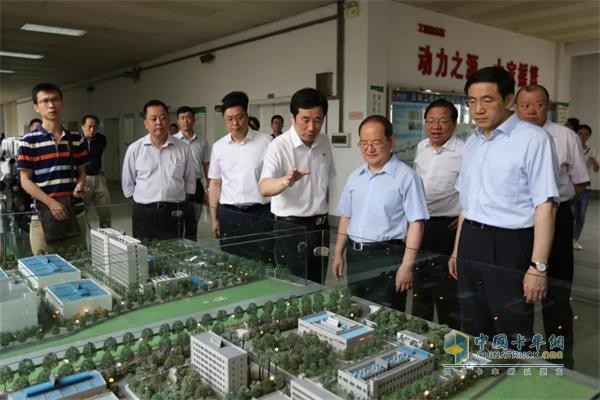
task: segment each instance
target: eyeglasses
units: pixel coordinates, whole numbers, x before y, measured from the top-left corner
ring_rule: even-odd
[[[233,123],[234,121],[239,124],[240,123],[245,120],[247,116],[245,115],[240,114],[238,115],[224,117],[225,122],[229,124]]]
[[[443,118],[441,119],[428,119],[426,120],[426,124],[430,126],[434,126],[434,125],[438,124],[442,126],[446,126],[450,124],[451,124],[451,120],[450,120]]]
[[[468,98],[466,101],[466,106],[472,109],[476,108],[478,104],[479,105],[483,108],[488,108],[492,106],[500,100],[490,97],[483,97],[482,99]]]
[[[531,108],[537,111],[541,111],[542,110],[546,107],[546,103],[537,103],[533,104],[525,103],[517,103],[517,108],[522,111],[526,111],[530,109]]]
[[[370,142],[364,141],[359,141],[358,143],[358,147],[362,150],[367,150],[371,145],[374,149],[378,150],[382,149],[385,145],[385,142],[381,141],[374,141]]]
[[[53,103],[53,104],[61,102],[63,100],[59,97],[55,96],[56,97],[50,97],[38,100],[37,100],[36,104],[41,104],[39,103],[46,105]]]

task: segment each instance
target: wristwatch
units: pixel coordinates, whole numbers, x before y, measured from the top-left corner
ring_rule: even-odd
[[[547,264],[542,262],[538,262],[530,261],[529,266],[533,267],[539,272],[546,272],[548,268]]]

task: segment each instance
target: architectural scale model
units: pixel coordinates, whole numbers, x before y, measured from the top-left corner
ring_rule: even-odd
[[[360,346],[368,345],[374,338],[374,329],[366,326],[357,322],[328,311],[310,315],[298,319],[298,334],[312,333],[318,336],[320,340],[327,342],[335,351],[340,352]]]
[[[20,329],[34,327],[38,325],[38,295],[27,285],[26,281],[8,276],[1,268],[0,270],[0,332],[16,331]]]

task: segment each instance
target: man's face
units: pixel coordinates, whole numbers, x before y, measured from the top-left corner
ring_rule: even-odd
[[[35,131],[39,128],[40,128],[42,124],[41,123],[36,121],[37,122],[33,122],[29,127],[29,131],[31,132]]]
[[[451,111],[445,107],[433,107],[428,112],[425,119],[426,125],[427,135],[432,146],[439,147],[444,145],[452,135],[456,127],[456,123],[452,119]]]
[[[509,115],[508,111],[514,102],[514,95],[509,94],[504,100],[498,90],[497,84],[488,82],[479,82],[471,85],[468,89],[468,94],[467,103],[471,117],[479,128],[481,128],[485,133],[489,133],[500,125]]]
[[[359,133],[359,147],[363,158],[370,167],[381,168],[389,161],[391,151],[393,147],[393,139],[385,136],[385,127],[380,123],[373,121],[363,125]]]
[[[542,90],[536,90],[529,92],[522,89],[516,100],[516,112],[519,119],[541,127],[545,124],[549,107],[549,102]]]
[[[274,118],[271,124],[272,132],[278,135],[282,133],[283,126],[284,124],[283,119],[278,118]]]
[[[63,108],[63,102],[61,98],[59,93],[54,91],[50,92],[41,91],[36,94],[36,104],[33,105],[35,111],[41,116],[43,120],[60,121]]]
[[[98,125],[95,119],[93,118],[86,118],[85,124],[83,125],[82,126],[82,131],[84,135],[86,138],[90,138],[94,137],[97,131],[97,125]]]
[[[146,111],[146,115],[144,120],[144,124],[146,129],[152,136],[159,137],[164,137],[168,135],[169,121],[169,116],[167,110],[163,107],[159,105],[154,106],[149,106]]]
[[[242,106],[236,106],[227,108],[223,114],[224,121],[225,127],[230,133],[235,135],[238,134],[245,135],[248,131],[249,127],[248,122],[248,116],[246,112]]]
[[[178,114],[177,122],[180,130],[184,132],[189,132],[193,130],[193,126],[195,122],[195,118],[193,113],[191,112],[186,112]]]
[[[300,108],[293,120],[294,127],[301,139],[306,144],[312,144],[320,132],[323,121],[323,111],[321,107],[316,107],[309,109],[304,109]]]
[[[581,141],[583,145],[584,144],[588,141],[591,136],[591,135],[590,131],[586,128],[581,128],[577,130],[577,134]]]

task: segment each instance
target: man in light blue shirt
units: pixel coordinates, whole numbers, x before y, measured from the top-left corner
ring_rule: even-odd
[[[468,139],[457,187],[459,191],[460,211],[457,239],[449,265],[449,273],[458,280],[461,317],[464,331],[475,336],[486,335],[491,339],[495,334],[507,334],[510,344],[521,335],[527,340],[533,336],[533,304],[547,296],[547,265],[553,234],[556,204],[558,198],[556,150],[550,137],[543,129],[520,120],[509,111],[514,102],[514,81],[508,72],[498,67],[487,67],[478,71],[470,77],[464,87],[471,116],[477,126],[475,133]]]
[[[412,169],[397,159],[391,152],[394,145],[392,124],[384,116],[374,115],[364,119],[359,128],[359,146],[365,163],[358,168],[349,176],[338,206],[341,217],[338,229],[338,237],[332,266],[334,278],[342,278],[344,270],[344,253],[349,242],[350,246],[346,252],[348,285],[353,294],[388,304],[397,309],[404,310],[405,304],[405,292],[412,287],[413,265],[422,239],[424,228],[424,220],[429,219],[422,180]],[[379,297],[382,293],[374,288],[386,285],[386,293],[384,298]],[[389,278],[382,282],[379,276],[380,272]],[[401,261],[400,267],[394,267]],[[388,266],[394,266],[391,272]]]

